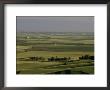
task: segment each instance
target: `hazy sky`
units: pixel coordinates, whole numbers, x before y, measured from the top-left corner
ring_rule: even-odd
[[[82,16],[78,17],[80,16],[65,17],[59,16],[60,17],[55,16],[57,17],[43,17],[39,16],[41,17],[37,16],[17,16],[17,32],[94,32],[94,17],[92,16]]]

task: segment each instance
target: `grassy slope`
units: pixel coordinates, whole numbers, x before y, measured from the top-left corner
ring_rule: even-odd
[[[22,74],[27,74],[25,73],[33,74],[31,73],[37,74],[52,73],[53,72],[67,70],[68,69],[72,71],[71,73],[74,73],[74,71],[83,71],[87,73],[91,73],[92,74],[94,70],[93,68],[93,64],[92,61],[84,60],[86,61],[80,61],[70,62],[66,65],[65,66],[63,62],[42,62],[28,61],[21,61],[17,62],[17,71],[21,71]]]

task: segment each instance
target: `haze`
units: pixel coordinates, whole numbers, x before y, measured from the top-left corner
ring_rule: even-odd
[[[54,16],[56,17],[50,16],[17,16],[16,18],[17,22],[16,20],[17,26],[17,32],[94,32],[94,17],[92,16]]]

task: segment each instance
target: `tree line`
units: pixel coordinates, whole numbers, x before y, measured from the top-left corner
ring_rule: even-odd
[[[79,56],[79,60],[85,59],[86,60],[87,59],[94,60],[94,56],[85,55],[80,57]]]
[[[41,60],[45,60],[45,58],[43,57],[29,57],[30,59],[34,61]]]
[[[55,56],[57,57],[51,57],[47,58],[48,61],[70,61],[74,58],[68,57],[61,57]],[[22,60],[26,60],[26,59],[32,61],[44,61],[45,59],[44,57],[40,57],[36,56],[38,57],[34,56],[33,57],[29,57],[25,59],[25,58],[19,58]],[[78,60],[94,60],[94,56],[84,55],[85,56],[80,56]]]
[[[48,58],[48,61],[68,61],[72,58],[68,57],[59,57],[55,56],[57,57],[52,57]]]

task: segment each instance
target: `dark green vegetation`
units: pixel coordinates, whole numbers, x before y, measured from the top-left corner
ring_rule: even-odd
[[[89,33],[83,32],[83,33],[61,32],[41,32],[37,33],[33,32],[17,32],[16,53],[17,51],[17,69],[17,74],[94,74],[94,35],[93,33]]]

